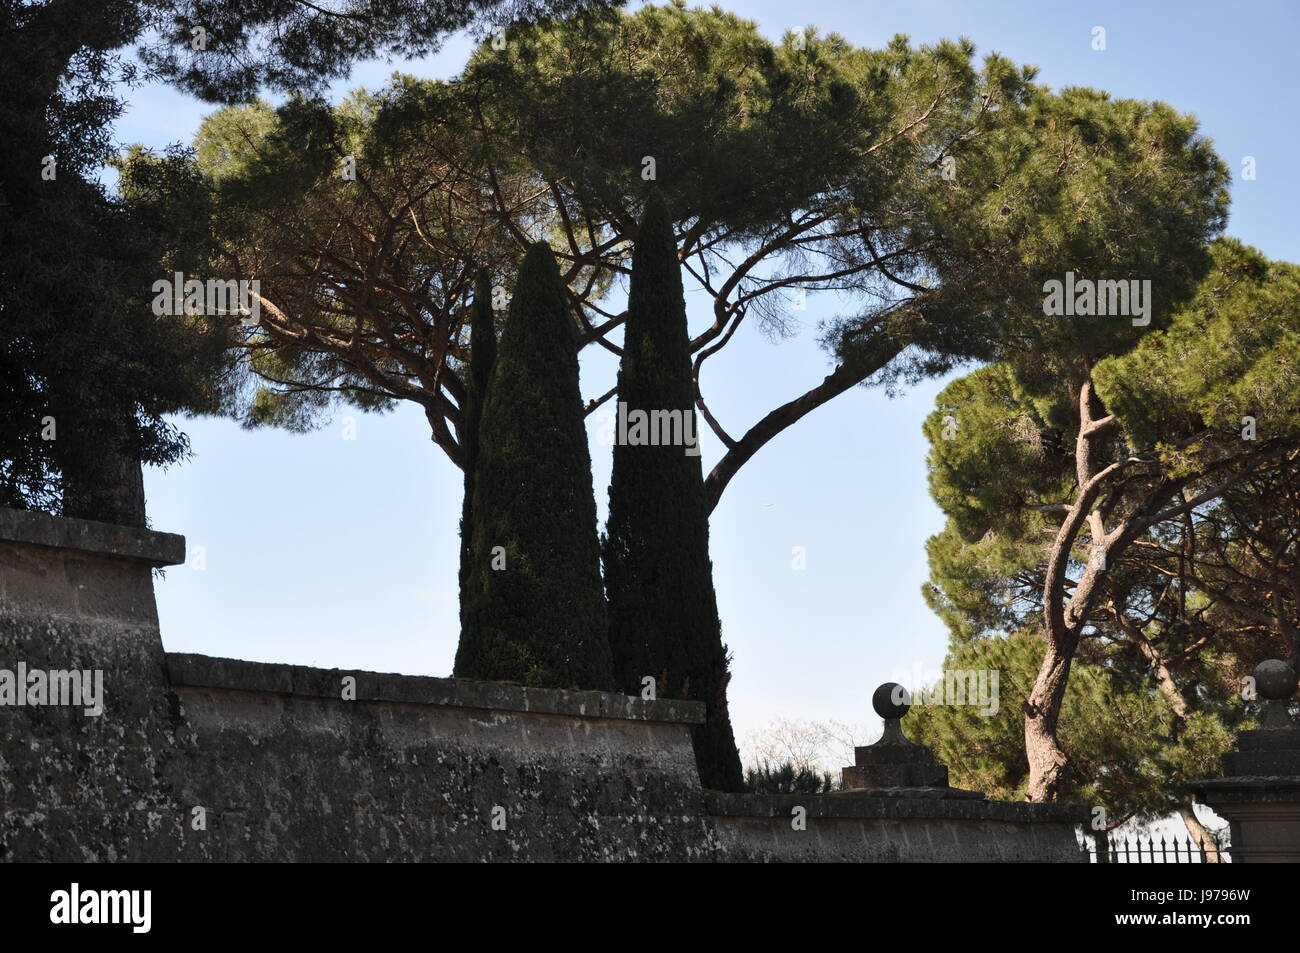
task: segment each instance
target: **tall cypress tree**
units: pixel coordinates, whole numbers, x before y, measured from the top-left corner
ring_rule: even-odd
[[[617,683],[624,692],[641,693],[643,677],[654,676],[658,695],[701,700],[707,705],[707,723],[693,729],[695,751],[703,785],[736,792],[742,788],[742,772],[727,708],[728,659],[722,640],[708,548],[708,506],[697,442],[691,455],[683,445],[634,445],[621,434],[614,450],[609,517],[602,549],[610,617],[610,642]],[[629,423],[627,437],[633,438],[635,412],[677,412],[682,434],[696,434],[689,343],[681,277],[671,219],[662,199],[652,194],[640,225],[634,255],[622,360],[618,380],[618,397]]]
[[[470,359],[465,383],[466,393],[462,408],[460,442],[463,457],[464,489],[461,524],[461,550],[459,572],[462,628],[465,622],[465,605],[467,593],[467,581],[472,564],[473,546],[472,507],[482,411],[496,357],[496,334],[490,299],[491,292],[489,275],[484,268],[477,272],[470,318]]]
[[[472,562],[467,572],[462,631],[454,669],[457,676],[562,688],[609,689],[613,686],[589,455],[578,378],[576,326],[569,313],[566,293],[554,255],[544,242],[530,246],[520,269],[481,416],[473,490],[471,525]]]

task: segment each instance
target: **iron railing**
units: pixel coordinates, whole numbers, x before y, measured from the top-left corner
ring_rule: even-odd
[[[1107,832],[1086,838],[1084,847],[1091,863],[1231,863],[1229,853],[1213,840],[1195,842],[1190,838],[1133,835],[1126,837]]]

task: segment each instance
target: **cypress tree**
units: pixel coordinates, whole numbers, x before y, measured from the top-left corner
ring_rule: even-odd
[[[708,548],[708,506],[697,442],[690,454],[683,445],[633,445],[621,434],[614,450],[607,531],[602,545],[610,618],[610,641],[617,683],[624,692],[640,694],[644,676],[655,677],[657,695],[705,701],[708,722],[693,729],[694,746],[702,781],[707,788],[741,791],[743,779],[727,707],[728,658],[722,640]],[[681,434],[696,434],[692,375],[682,283],[670,216],[661,198],[652,194],[639,228],[634,254],[622,360],[618,380],[620,416],[626,408],[629,438],[633,437],[633,417],[638,410],[680,412]]]
[[[480,424],[483,406],[496,356],[496,335],[491,303],[490,279],[485,268],[477,272],[470,318],[470,359],[465,383],[466,393],[463,404],[460,441],[464,471],[464,491],[461,524],[461,547],[459,577],[462,628],[466,622],[465,609],[468,577],[472,563],[472,509],[475,469],[477,464]]]
[[[576,329],[555,258],[545,242],[531,245],[521,265],[481,415],[471,512],[471,564],[467,572],[462,631],[455,666],[456,676],[562,688],[609,689],[613,686],[589,455],[578,378]]]

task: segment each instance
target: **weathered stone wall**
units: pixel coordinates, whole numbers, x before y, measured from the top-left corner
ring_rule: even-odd
[[[813,796],[767,796],[708,793],[706,798],[721,859],[729,861],[882,862],[1080,862],[1082,858],[1074,826],[1087,818],[1079,807],[929,797],[915,793],[897,795],[886,788],[880,792],[860,791]],[[797,830],[794,822],[797,807],[804,810],[807,826]]]
[[[490,683],[274,665],[163,653],[153,598],[151,569],[184,560],[182,537],[0,509],[0,670],[100,669],[104,676],[103,714],[91,718],[74,706],[0,706],[0,859],[13,861],[332,860],[576,860],[1072,860],[1074,813],[1021,805],[925,803],[925,799],[826,795],[796,799],[808,805],[807,831],[792,830],[790,798],[708,794],[701,791],[688,729],[703,715],[701,703],[534,689]]]
[[[0,708],[0,858],[11,860],[693,860],[710,855],[711,843],[688,728],[704,715],[701,703],[638,700],[621,695],[549,691],[468,681],[325,670],[163,653],[152,588],[152,568],[184,560],[182,537],[0,509],[0,670],[102,670],[104,679],[103,714],[93,718],[75,706],[4,706]],[[344,677],[352,678],[350,698],[344,699]]]
[[[167,658],[185,725],[195,734],[176,788],[183,804],[206,806],[225,860],[397,860],[404,861],[553,860],[604,861],[708,859],[710,841],[688,726],[703,715],[699,703],[641,700],[619,695],[550,691],[459,680],[344,672],[174,655]],[[355,677],[355,700],[342,700],[344,675]]]
[[[21,662],[30,670],[102,670],[104,687],[103,714],[89,718],[76,706],[0,706],[0,860],[109,860],[202,856],[186,850],[179,811],[171,789],[169,765],[183,738],[169,691],[152,587],[151,567],[183,560],[185,543],[181,537],[95,523],[0,509],[0,668],[14,672]]]

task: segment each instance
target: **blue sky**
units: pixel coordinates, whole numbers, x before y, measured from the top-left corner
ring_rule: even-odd
[[[457,638],[456,558],[462,476],[433,445],[419,409],[408,407],[384,416],[342,411],[329,427],[308,435],[242,430],[230,420],[183,420],[195,457],[169,470],[145,473],[152,525],[188,537],[192,562],[169,569],[156,588],[167,650],[324,666],[439,675],[450,674]],[[764,448],[734,479],[712,517],[712,554],[725,638],[734,655],[730,698],[738,739],[780,717],[868,724],[870,692],[882,681],[939,669],[947,636],[922,599],[926,538],[941,528],[942,516],[927,497],[921,424],[943,382],[936,380],[892,400],[877,390],[857,388],[821,408]],[[1300,239],[1294,226],[1300,198],[1300,131],[1294,97],[1300,88],[1300,3],[1190,3],[851,3],[733,0],[723,6],[758,23],[769,38],[805,24],[840,33],[857,46],[881,46],[899,32],[921,43],[969,35],[981,54],[993,51],[1040,67],[1040,83],[1093,86],[1123,97],[1159,99],[1196,116],[1234,172],[1231,233],[1274,257],[1300,262]],[[750,328],[705,366],[711,408],[733,434],[819,381],[832,366],[815,342],[816,321],[834,314],[837,302],[810,295],[802,333],[775,344]],[[117,137],[155,147],[190,139],[210,107],[159,85],[134,90]],[[443,78],[460,70],[471,45],[455,37],[437,57],[414,63],[363,63],[333,92],[383,84],[393,69]],[[617,370],[606,352],[592,347],[583,362],[584,395],[603,393]],[[610,456],[591,421],[594,486],[603,522]],[[687,290],[694,329],[706,323],[707,299]],[[706,471],[718,457],[707,429],[703,441]],[[1241,161],[1253,155],[1258,179],[1242,181]],[[1092,50],[1093,27],[1106,29],[1106,50]],[[792,568],[793,547],[806,551],[806,569]],[[352,416],[356,439],[344,439],[345,415]]]

